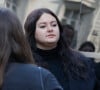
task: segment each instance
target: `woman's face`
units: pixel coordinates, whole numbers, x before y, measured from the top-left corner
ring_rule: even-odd
[[[55,18],[56,17],[54,17],[50,14],[44,13],[37,22],[36,25],[35,35],[36,43],[37,47],[43,49],[50,49],[56,47],[57,43],[59,39],[60,35],[58,34],[60,34],[59,30],[60,32],[58,24]]]

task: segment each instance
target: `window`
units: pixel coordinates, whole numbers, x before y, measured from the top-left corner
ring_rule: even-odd
[[[79,11],[70,10],[66,10],[64,16],[63,20],[62,18],[62,23],[65,24],[71,24],[74,28],[75,26],[75,25],[78,19],[79,13]]]
[[[18,0],[6,0],[6,7],[16,12],[17,10]]]

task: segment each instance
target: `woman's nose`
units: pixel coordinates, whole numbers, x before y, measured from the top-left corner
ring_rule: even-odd
[[[54,29],[50,26],[48,26],[47,30],[48,32],[52,32],[53,30]]]

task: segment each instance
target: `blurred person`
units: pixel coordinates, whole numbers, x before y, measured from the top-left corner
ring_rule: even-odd
[[[48,9],[44,8],[40,8],[40,9],[33,10],[27,17],[25,21],[24,27],[25,29],[26,35],[31,47],[33,54],[33,55],[35,58],[35,60],[38,65],[47,69],[53,73],[64,89],[65,90],[94,90],[95,85],[96,83],[96,79],[94,69],[91,64],[92,63],[87,61],[90,60],[84,56],[76,51],[71,49],[63,38],[62,34],[63,30],[60,22],[57,17],[53,12]]]
[[[79,50],[80,51],[91,52],[95,52],[95,48],[94,44],[90,41],[86,41],[80,45]]]
[[[79,51],[90,52],[95,52],[95,48],[94,44],[90,41],[86,41],[82,43],[79,48]],[[89,58],[94,62],[95,59],[93,58]]]
[[[5,8],[0,8],[0,89],[3,90],[63,90],[56,80],[55,78],[51,73],[44,69],[36,66],[33,59],[31,50],[27,40],[25,36],[21,25],[19,20],[16,15],[9,10]]]
[[[73,25],[67,25],[69,24],[66,25],[62,25],[63,31],[63,33],[62,33],[65,40],[67,42],[68,46],[73,47],[75,47],[73,45],[73,41],[75,33],[75,31],[73,27],[71,26]]]
[[[79,48],[79,51],[90,52],[95,52],[95,48],[94,44],[90,41],[86,41],[82,43]],[[94,67],[95,65],[95,58],[90,58],[89,56],[89,59],[91,59],[93,64]]]

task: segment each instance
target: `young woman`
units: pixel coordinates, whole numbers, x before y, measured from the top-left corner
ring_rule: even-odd
[[[0,8],[0,88],[3,90],[63,90],[59,85],[55,78],[51,73],[44,69],[36,66],[34,63],[34,60],[32,56],[31,50],[28,43],[26,39],[21,25],[18,19],[15,14],[14,14],[10,11],[9,10],[4,8]]]
[[[64,89],[65,90],[93,90],[95,86],[95,75],[93,67],[92,68],[91,63],[87,58],[80,54],[75,51],[71,50],[66,44],[62,36],[62,28],[60,23],[56,15],[51,11],[49,9],[41,8],[42,9],[38,9],[31,12],[26,19],[24,26],[25,27],[26,35],[30,44],[31,48],[33,52],[33,57],[34,55],[37,64],[48,69],[49,70],[54,74]]]

